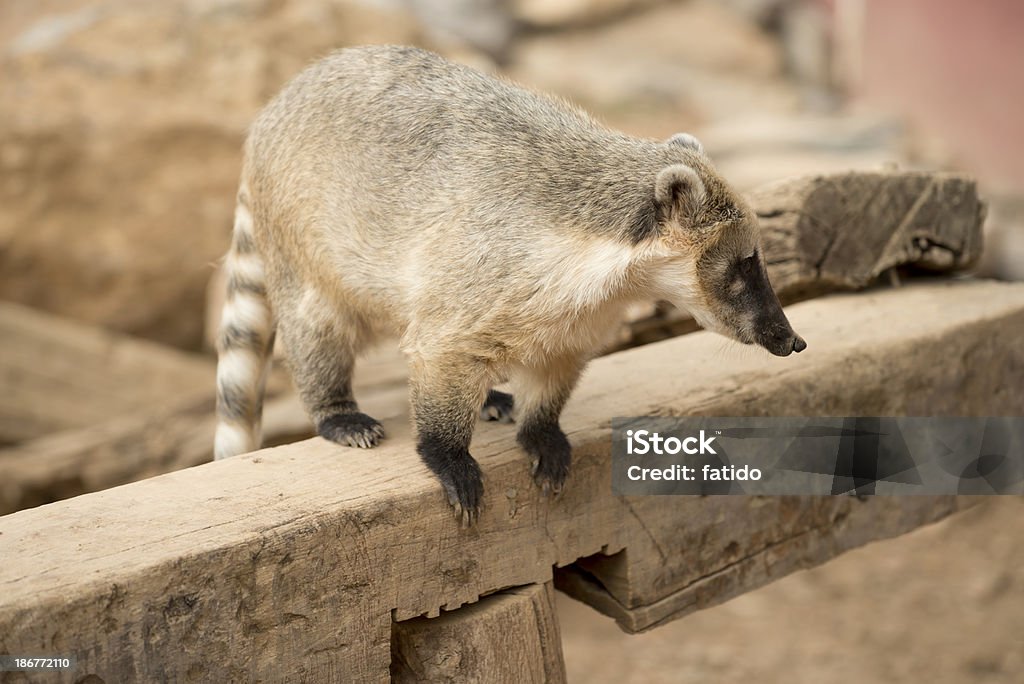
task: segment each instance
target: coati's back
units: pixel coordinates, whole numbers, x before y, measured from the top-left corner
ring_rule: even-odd
[[[673,157],[663,147],[611,132],[566,103],[527,91],[416,48],[383,46],[341,50],[303,72],[270,103],[253,125],[247,145],[246,177],[256,207],[258,240],[271,242],[276,249],[295,251],[301,243],[344,264],[353,282],[397,295],[390,285],[407,255],[425,247],[443,227],[447,253],[458,263],[459,244],[473,243],[467,258],[478,259],[480,239],[500,241],[492,248],[531,238],[532,233],[562,230],[566,227],[613,232],[627,229],[635,216],[641,185]],[[627,191],[609,191],[604,179],[609,173],[631,181]],[[261,231],[291,234],[289,239],[265,235]],[[380,272],[387,272],[388,282],[380,282]],[[316,255],[307,250],[305,262]]]

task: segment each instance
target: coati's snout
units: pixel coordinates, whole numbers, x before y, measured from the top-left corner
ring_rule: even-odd
[[[807,344],[793,329],[770,282],[760,248],[756,247],[744,256],[737,256],[736,248],[730,248],[728,237],[724,235],[720,243],[706,253],[697,266],[698,281],[707,310],[705,316],[714,321],[710,327],[742,343],[759,345],[776,356],[787,356],[793,352],[802,352]]]
[[[733,336],[741,342],[759,345],[776,356],[787,356],[793,352],[801,352],[807,347],[806,342],[794,332],[770,283],[762,255],[758,247],[750,256],[734,260],[726,272],[724,280],[718,282],[716,308],[721,318],[727,321]]]
[[[776,305],[778,311],[777,316],[772,319],[766,317],[759,319],[755,317],[754,330],[755,337],[754,342],[776,356],[787,356],[793,352],[799,353],[807,347],[806,342],[794,332],[780,306]]]
[[[787,356],[793,352],[799,353],[807,347],[806,342],[792,330],[786,318],[783,314],[778,322],[770,323],[756,329],[755,343],[777,356]]]

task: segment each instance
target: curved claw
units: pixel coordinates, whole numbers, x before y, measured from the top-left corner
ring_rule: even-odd
[[[483,485],[479,467],[471,459],[465,467],[457,469],[452,469],[438,475],[448,498],[449,504],[453,507],[456,517],[463,527],[471,527],[479,518],[483,496]]]

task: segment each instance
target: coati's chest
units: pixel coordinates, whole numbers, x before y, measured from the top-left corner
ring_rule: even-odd
[[[448,298],[448,308],[422,320],[414,314],[410,322],[414,332],[410,337],[429,336],[450,337],[461,345],[469,345],[476,356],[511,363],[527,363],[550,357],[589,357],[605,346],[618,330],[626,306],[643,292],[643,274],[638,272],[628,247],[603,240],[570,240],[543,236],[532,245],[534,258],[526,257],[503,275],[486,281],[487,297]]]

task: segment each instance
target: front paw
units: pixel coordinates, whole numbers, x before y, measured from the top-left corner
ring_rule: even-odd
[[[467,527],[475,523],[479,518],[484,489],[480,469],[476,462],[470,458],[467,462],[460,463],[456,468],[437,474],[447,494],[450,504],[463,525]]]
[[[440,481],[457,516],[464,526],[471,526],[479,517],[484,491],[480,467],[465,448],[446,444],[442,441],[425,438],[419,442],[417,449],[427,466],[433,471]]]
[[[525,424],[517,436],[517,441],[531,458],[533,476],[545,495],[560,493],[568,474],[571,461],[571,447],[566,436],[557,423]]]

